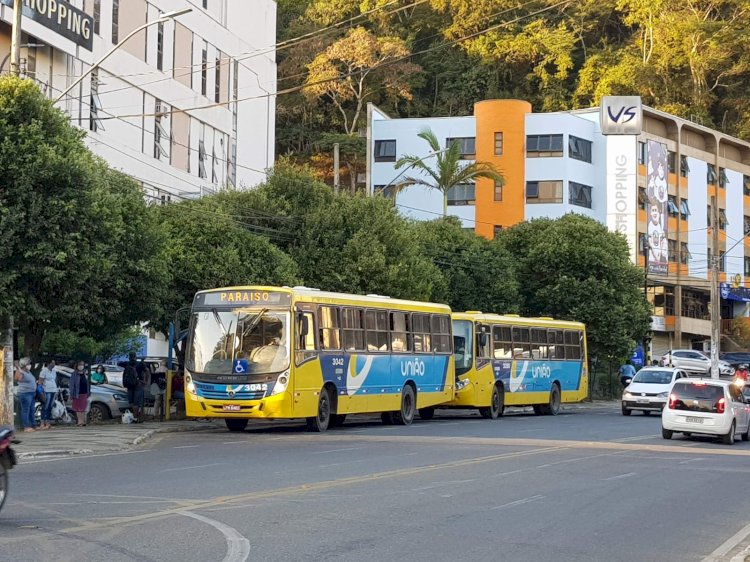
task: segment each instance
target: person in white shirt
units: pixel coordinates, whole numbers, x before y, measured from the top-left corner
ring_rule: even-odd
[[[54,360],[50,360],[42,369],[39,376],[39,383],[43,385],[46,399],[42,408],[40,429],[45,430],[51,428],[50,422],[52,419],[52,409],[56,395],[58,391],[56,366]]]

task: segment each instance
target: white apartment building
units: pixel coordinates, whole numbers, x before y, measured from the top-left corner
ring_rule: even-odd
[[[49,99],[56,99],[70,84],[131,32],[169,12],[190,8],[192,12],[146,27],[120,46],[105,62],[58,103],[75,124],[87,131],[87,145],[107,162],[142,183],[146,197],[155,203],[210,194],[222,186],[250,187],[262,181],[274,158],[276,3],[272,0],[23,0],[21,74],[35,80]],[[0,59],[10,52],[13,0],[0,0]],[[8,72],[10,64],[7,58],[0,72]]]

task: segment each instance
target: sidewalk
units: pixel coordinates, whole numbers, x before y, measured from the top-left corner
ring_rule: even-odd
[[[222,420],[206,421],[181,420],[177,421],[151,422],[136,424],[113,423],[90,425],[85,427],[65,426],[57,426],[50,430],[38,431],[31,433],[19,432],[15,435],[22,443],[13,446],[20,461],[32,458],[102,453],[120,451],[141,443],[158,433],[207,430],[225,427]]]

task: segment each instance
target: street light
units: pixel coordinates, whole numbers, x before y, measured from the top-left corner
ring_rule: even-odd
[[[180,10],[164,13],[158,18],[142,25],[132,31],[96,62],[90,67],[74,82],[57,97],[54,103],[58,102],[75,87],[82,82],[85,77],[89,75],[92,71],[100,66],[104,61],[133,36],[142,30],[152,25],[164,22],[185,14],[191,12],[193,8],[186,8]]]

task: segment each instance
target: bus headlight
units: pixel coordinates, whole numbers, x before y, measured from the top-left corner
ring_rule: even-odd
[[[456,382],[456,390],[461,390],[470,384],[468,379],[458,379]]]
[[[196,394],[195,387],[195,385],[192,380],[192,378],[189,374],[185,376],[186,387],[185,385],[185,387],[187,392],[191,394]]]
[[[279,376],[273,388],[271,395],[279,394],[285,392],[288,386],[290,378],[289,371],[285,371]]]

